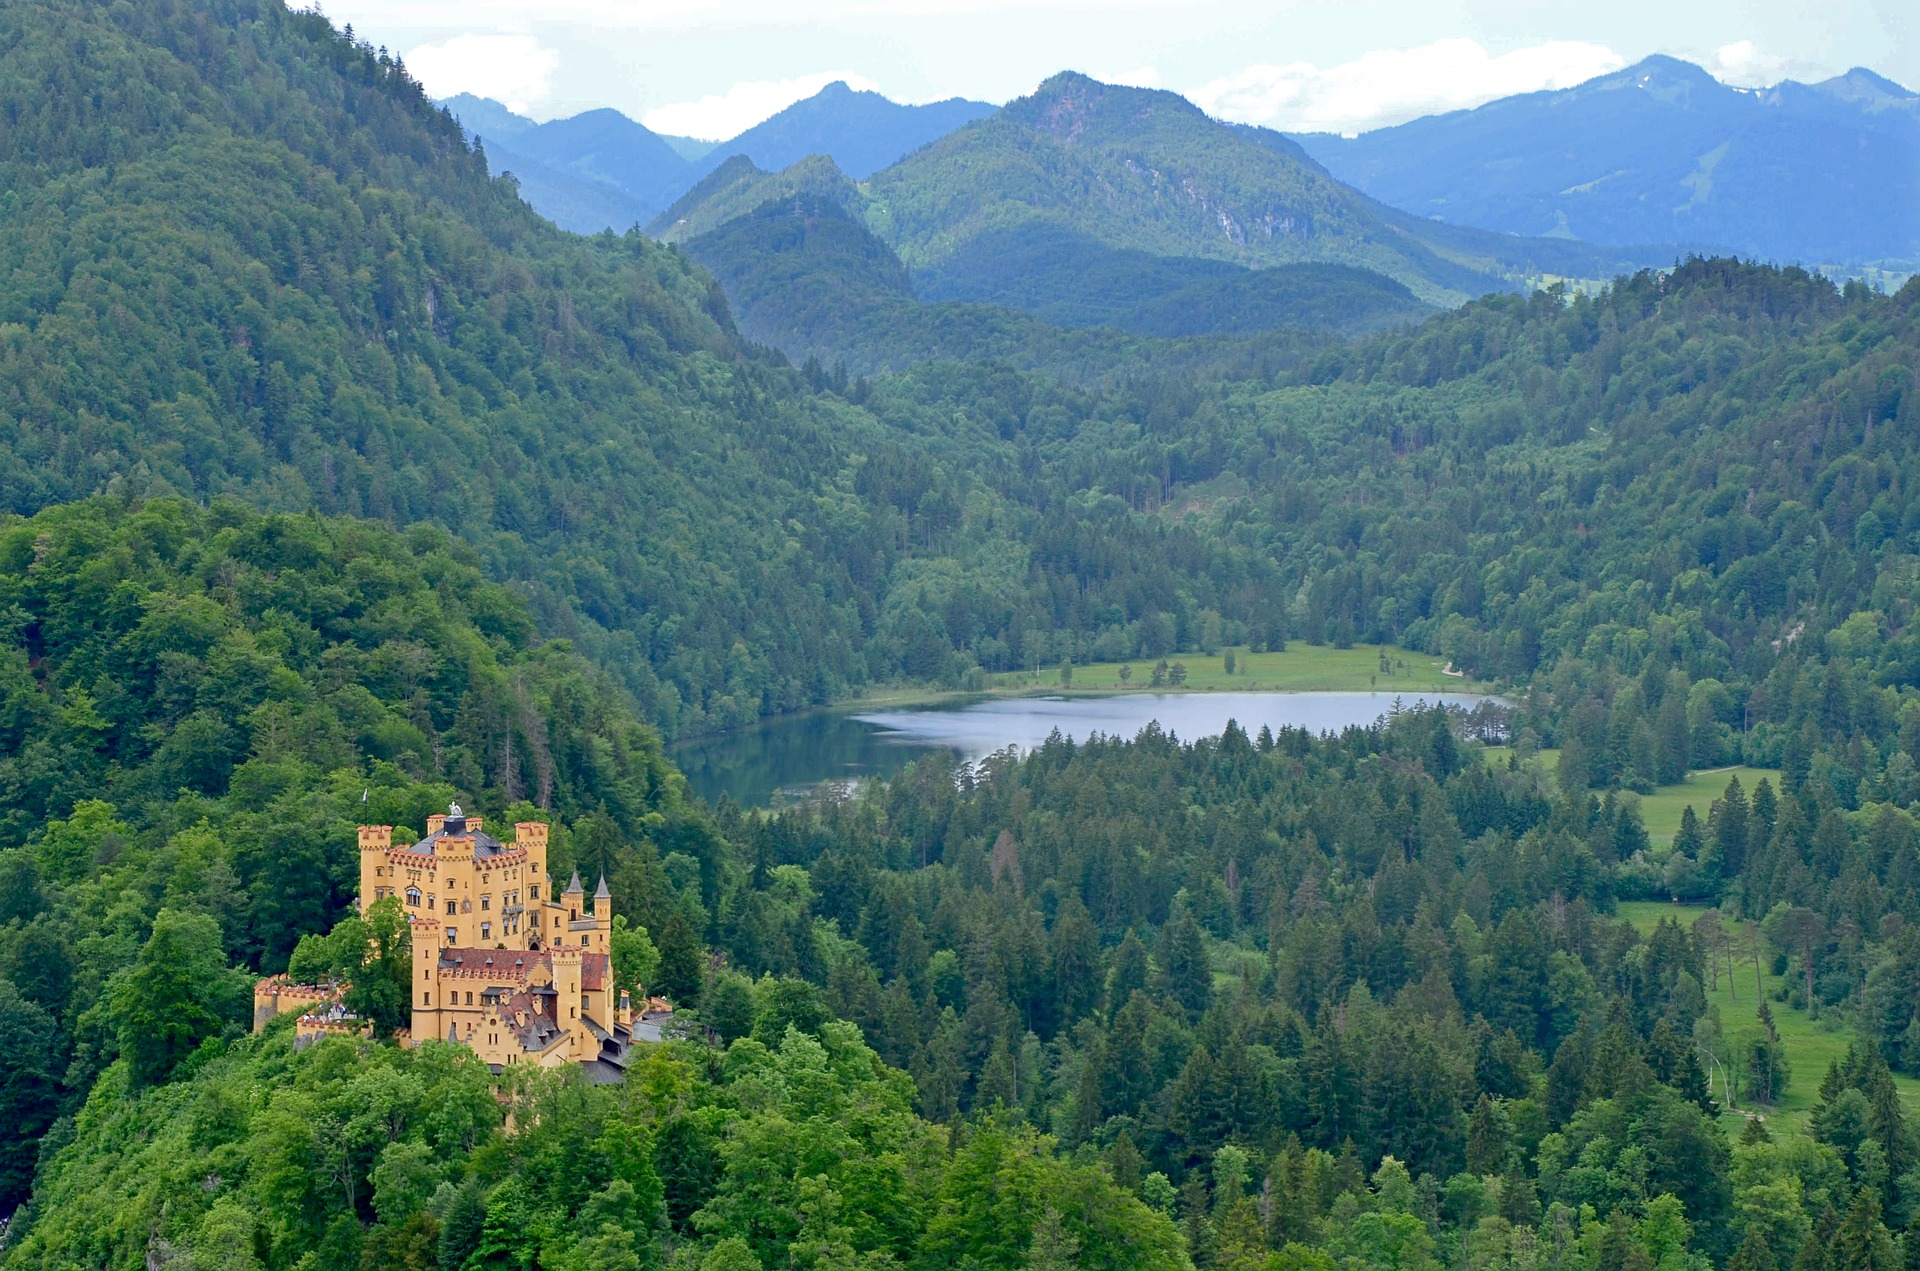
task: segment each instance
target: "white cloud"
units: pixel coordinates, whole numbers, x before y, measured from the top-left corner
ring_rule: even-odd
[[[549,95],[560,54],[543,46],[532,35],[504,33],[499,34],[463,34],[440,43],[419,46],[403,58],[409,70],[435,99],[467,92],[499,101],[518,114]]]
[[[1769,87],[1787,77],[1790,69],[1789,59],[1761,52],[1753,41],[1744,39],[1719,47],[1712,58],[1704,61],[1704,68],[1724,83],[1742,87]]]
[[[1104,83],[1147,89],[1157,89],[1163,87],[1161,75],[1155,67],[1145,66],[1136,69],[1109,73],[1094,73],[1091,77]]]
[[[824,72],[777,81],[763,80],[737,82],[723,94],[705,96],[696,100],[665,105],[648,111],[640,120],[648,128],[659,133],[710,140],[728,140],[797,102],[812,96],[831,83],[842,80],[855,90],[878,91],[878,85],[868,78],[845,72]]]
[[[514,25],[530,21],[582,24],[601,30],[676,30],[764,24],[820,23],[861,19],[983,14],[1011,11],[1105,12],[1117,9],[1154,11],[1169,8],[1169,0],[961,0],[813,0],[800,7],[788,0],[513,0],[328,0],[323,9],[337,23],[474,27],[485,24]]]
[[[1550,41],[1494,56],[1474,40],[1453,37],[1410,49],[1380,49],[1325,70],[1307,62],[1255,66],[1207,84],[1190,94],[1193,101],[1218,118],[1296,131],[1330,131],[1350,134],[1399,123],[1424,115],[1472,107],[1507,95],[1568,87],[1626,65],[1624,58],[1605,46],[1575,41]]]

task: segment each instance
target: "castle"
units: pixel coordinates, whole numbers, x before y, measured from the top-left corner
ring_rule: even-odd
[[[589,904],[576,871],[567,889],[555,896],[547,871],[548,825],[536,822],[516,823],[513,843],[504,843],[483,831],[482,817],[465,815],[456,803],[444,815],[429,816],[425,839],[396,847],[391,826],[359,826],[360,911],[389,896],[400,900],[412,933],[414,985],[410,1039],[439,1038],[469,1047],[496,1071],[515,1065],[583,1064],[590,1080],[620,1081],[635,1031],[657,1038],[657,1030],[637,1023],[627,993],[616,991],[611,964],[612,899],[603,878]],[[340,990],[288,984],[284,977],[271,977],[255,987],[255,1031],[277,1014],[299,1011],[298,1041],[364,1028],[339,1005]]]

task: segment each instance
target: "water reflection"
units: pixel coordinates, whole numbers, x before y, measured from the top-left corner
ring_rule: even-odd
[[[1319,732],[1370,724],[1399,704],[1445,703],[1469,708],[1484,698],[1462,694],[1228,692],[1181,694],[1142,693],[1099,697],[991,699],[926,708],[858,712],[823,712],[772,719],[731,733],[680,743],[672,753],[696,792],[712,801],[723,793],[743,806],[763,806],[803,797],[819,784],[888,776],[929,753],[944,753],[956,761],[974,761],[1010,745],[1025,749],[1040,745],[1055,730],[1078,740],[1095,733],[1132,737],[1153,720],[1185,741],[1219,734],[1231,718],[1252,734],[1261,728],[1304,727]]]

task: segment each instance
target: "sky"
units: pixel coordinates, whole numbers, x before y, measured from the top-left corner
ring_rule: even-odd
[[[844,0],[320,0],[327,16],[397,53],[436,98],[471,91],[543,121],[609,105],[663,133],[723,141],[836,79],[910,103],[960,96],[1002,104],[1063,69],[1102,79],[1180,92],[1217,117],[1296,131],[1358,132],[1515,93],[1571,85],[1658,52],[1683,57],[1742,87],[1823,78],[1860,64],[1910,87],[1920,85],[1920,5],[1911,0],[1561,0]]]

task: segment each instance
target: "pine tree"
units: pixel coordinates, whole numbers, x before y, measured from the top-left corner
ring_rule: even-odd
[[[1142,1177],[1142,1158],[1127,1130],[1122,1130],[1108,1150],[1107,1157],[1109,1171],[1116,1185],[1131,1191],[1138,1191]]]
[[[1834,1264],[1852,1271],[1897,1271],[1899,1257],[1891,1236],[1880,1220],[1881,1207],[1879,1195],[1872,1189],[1863,1187],[1859,1191],[1841,1223],[1835,1239],[1833,1258]]]
[[[1532,1227],[1540,1222],[1542,1213],[1537,1187],[1533,1179],[1522,1170],[1516,1168],[1503,1176],[1500,1194],[1499,1215],[1516,1227]]]
[[[1192,914],[1184,908],[1166,931],[1163,958],[1168,996],[1183,1007],[1196,1019],[1206,1011],[1212,1000],[1212,971],[1204,936]]]
[[[1690,732],[1686,712],[1684,675],[1680,675],[1678,687],[1670,685],[1663,697],[1657,712],[1658,756],[1657,776],[1660,784],[1667,785],[1683,781],[1690,766]]]
[[[1779,1271],[1774,1256],[1762,1234],[1758,1230],[1749,1232],[1745,1239],[1726,1264],[1726,1271]]]
[[[1065,1228],[1058,1211],[1049,1205],[1034,1228],[1025,1263],[1025,1271],[1076,1271],[1079,1265],[1080,1244]]]
[[[1824,1207],[1816,1220],[1810,1238],[1803,1244],[1791,1271],[1851,1271],[1833,1264],[1831,1249],[1837,1234],[1841,1219],[1829,1204]]]
[[[1144,943],[1132,928],[1128,928],[1112,959],[1112,967],[1107,986],[1107,1010],[1115,1016],[1126,1006],[1135,991],[1146,991],[1149,986],[1149,955]]]
[[[659,993],[678,1007],[697,1008],[704,988],[705,959],[703,951],[690,923],[681,911],[675,910],[663,928],[658,946],[660,957],[657,979]]]
[[[1471,1115],[1466,1150],[1468,1172],[1479,1175],[1501,1174],[1506,1169],[1511,1151],[1507,1134],[1498,1109],[1484,1092],[1479,1098]]]
[[[1104,1061],[1102,1075],[1103,1113],[1109,1116],[1134,1114],[1151,1093],[1152,1072],[1145,1046],[1145,1035],[1152,1018],[1151,1008],[1144,994],[1136,989],[1111,1025],[1103,1051]]]

